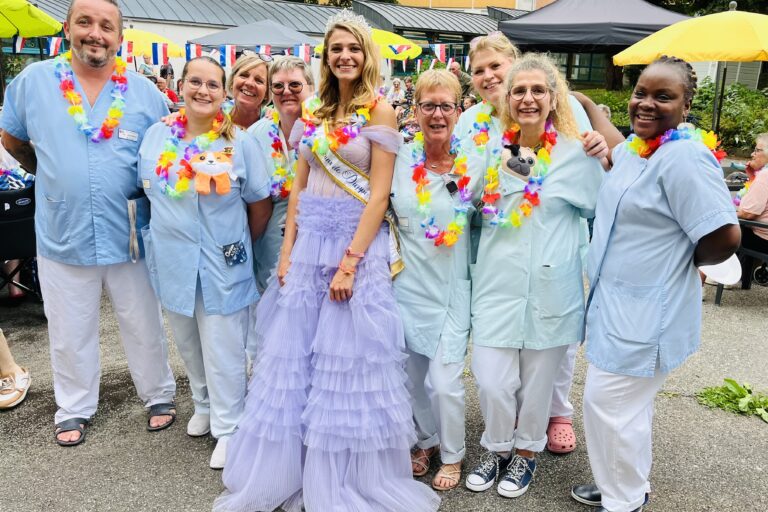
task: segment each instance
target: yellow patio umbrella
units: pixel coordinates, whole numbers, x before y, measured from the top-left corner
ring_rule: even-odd
[[[674,56],[690,62],[705,61],[734,61],[747,62],[768,60],[768,15],[731,10],[724,12],[693,18],[675,23],[641,40],[613,57],[614,65],[646,64],[651,62],[662,55]]]
[[[380,29],[372,29],[372,38],[374,42],[380,49],[380,57],[393,60],[400,60],[413,59],[419,56],[422,52],[421,47],[417,44],[398,34]],[[321,44],[315,48],[315,53],[322,53],[323,45]]]
[[[133,54],[137,56],[142,55],[152,55],[152,43],[164,43],[168,44],[168,57],[185,57],[185,52],[180,46],[168,39],[152,32],[130,28],[123,31],[123,37],[124,41],[129,41],[133,42]]]
[[[55,35],[61,31],[63,25],[41,10],[24,0],[0,0],[0,37],[5,38],[9,38],[17,35],[26,38]]]

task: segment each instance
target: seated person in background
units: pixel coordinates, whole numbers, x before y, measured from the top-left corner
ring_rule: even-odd
[[[765,170],[768,163],[768,133],[764,133],[757,136],[755,146],[746,170],[749,180],[734,199],[737,209],[737,216],[742,219],[768,223],[768,174]],[[768,229],[752,227],[741,225],[741,247],[758,251],[768,253]],[[742,287],[748,290],[749,286],[747,277],[753,270],[754,259],[750,256],[740,254],[739,258],[742,266]]]
[[[178,103],[179,101],[178,97],[175,92],[168,87],[167,79],[161,76],[161,77],[157,78],[157,85],[158,89],[174,103]]]
[[[152,59],[150,55],[143,55],[143,62],[139,66],[138,73],[148,77],[155,75],[152,62]]]

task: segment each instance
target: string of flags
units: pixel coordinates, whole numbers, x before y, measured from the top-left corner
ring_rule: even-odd
[[[123,58],[125,61],[130,63],[133,62],[133,42],[124,40],[119,49],[117,55]]]
[[[14,53],[20,53],[24,47],[26,39],[23,37],[17,35],[12,38],[13,43]]]
[[[203,49],[202,45],[198,44],[190,43],[186,43],[185,50],[186,62],[195,58],[202,57],[203,53]]]
[[[256,45],[255,47],[255,51],[257,54],[270,55],[271,55],[271,45],[265,45],[267,44],[263,45]]]
[[[220,64],[224,67],[233,67],[236,59],[236,45],[221,45],[219,48],[219,60]]]
[[[169,57],[168,56],[168,43],[152,43],[152,61],[154,65],[167,65]]]

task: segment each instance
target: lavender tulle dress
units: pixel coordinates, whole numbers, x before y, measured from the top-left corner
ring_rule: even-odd
[[[214,502],[214,511],[244,512],[271,511],[281,507],[288,512],[299,512],[303,505],[308,512],[427,512],[437,510],[440,500],[430,488],[412,478],[409,448],[416,441],[404,369],[404,336],[390,281],[387,224],[383,225],[358,266],[351,301],[338,303],[329,300],[329,285],[357,227],[364,206],[328,178],[312,156],[306,144],[300,149],[311,165],[307,189],[301,193],[297,217],[298,233],[285,286],[280,287],[274,275],[258,305],[255,329],[259,345],[244,416],[229,444],[223,480],[227,490]],[[389,127],[372,126],[339,150],[342,157],[368,173],[371,141],[396,154],[401,136]]]

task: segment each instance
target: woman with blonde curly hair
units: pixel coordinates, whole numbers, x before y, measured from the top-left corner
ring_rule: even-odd
[[[364,19],[346,10],[329,21],[324,41],[318,98],[307,100],[301,128],[290,138],[301,146],[299,161],[289,200],[285,234],[276,275],[258,305],[255,331],[260,343],[243,420],[235,434],[223,478],[227,491],[214,503],[214,510],[300,511],[302,503],[308,512],[347,511],[436,511],[440,499],[426,486],[412,479],[408,451],[415,437],[403,363],[405,357],[402,327],[392,289],[390,273],[402,268],[388,210],[394,161],[401,139],[395,128],[394,109],[376,97],[379,57]]]
[[[487,451],[466,479],[466,486],[473,491],[484,491],[498,481],[497,492],[504,497],[518,497],[527,491],[536,469],[536,453],[545,449],[553,385],[568,346],[581,340],[584,302],[580,248],[580,218],[592,215],[603,172],[599,160],[588,156],[569,104],[567,87],[552,60],[541,54],[527,54],[511,65],[502,89],[501,124],[505,133],[488,141],[489,163],[484,179],[481,235],[475,264],[473,268],[471,309],[473,345],[472,370],[476,378],[485,429],[480,443]],[[595,141],[592,151],[601,159],[608,152],[603,137],[592,132],[588,138]]]

